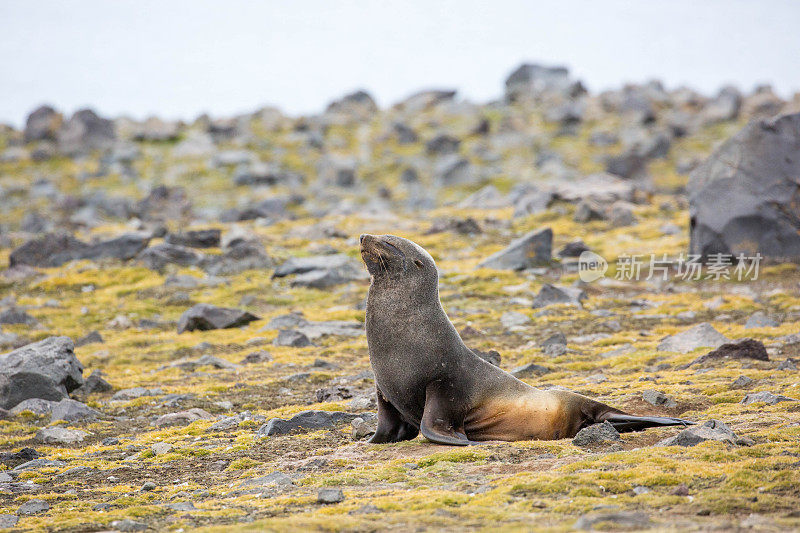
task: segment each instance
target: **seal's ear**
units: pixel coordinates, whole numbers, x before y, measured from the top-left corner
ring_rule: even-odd
[[[417,267],[421,269],[424,265],[422,261],[418,259],[414,259],[414,263]]]

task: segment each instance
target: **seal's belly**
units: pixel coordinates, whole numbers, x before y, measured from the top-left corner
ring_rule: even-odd
[[[558,397],[543,391],[533,391],[529,394],[504,397],[492,397],[474,407],[465,419],[465,433],[470,440],[481,441],[551,440],[568,437],[570,423],[566,421],[564,406]]]

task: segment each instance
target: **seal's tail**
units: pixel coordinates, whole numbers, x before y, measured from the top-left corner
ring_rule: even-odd
[[[609,412],[601,416],[599,422],[607,421],[612,424],[617,431],[624,432],[638,431],[653,427],[670,426],[682,425],[683,426],[694,425],[695,422],[678,418],[668,417],[637,416],[621,413]]]

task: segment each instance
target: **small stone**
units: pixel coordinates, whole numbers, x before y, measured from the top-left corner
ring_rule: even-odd
[[[159,442],[152,445],[151,449],[155,455],[163,455],[170,452],[173,448],[172,444],[165,442]]]
[[[144,492],[156,490],[156,485],[155,483],[151,481],[146,481],[142,486],[140,490]]]
[[[13,515],[9,514],[0,514],[0,529],[5,529],[14,527],[18,523],[19,519],[18,516]]]
[[[740,403],[745,405],[758,402],[763,402],[769,405],[774,405],[781,402],[792,401],[798,401],[797,399],[791,398],[780,394],[776,394],[766,391],[747,394]]]
[[[318,491],[317,499],[318,503],[327,504],[332,504],[342,502],[344,499],[344,495],[342,490],[338,488],[323,488]]]
[[[140,531],[144,531],[148,529],[147,524],[129,519],[124,519],[122,520],[116,520],[111,522],[111,527],[115,529],[124,533]]]
[[[586,294],[582,289],[571,287],[561,287],[545,283],[535,297],[532,306],[534,308],[539,308],[555,304],[567,304],[582,307],[581,301],[587,298]]]
[[[776,369],[784,371],[797,371],[798,369],[793,359],[787,359],[780,362]]]
[[[658,351],[667,351],[683,353],[687,353],[701,347],[709,347],[716,348],[730,341],[729,339],[720,333],[707,323],[701,323],[693,327],[680,333],[663,338],[657,347]]]
[[[359,417],[354,419],[351,423],[352,431],[352,436],[353,440],[360,440],[374,433],[376,429],[374,426],[368,423],[362,418]]]
[[[642,399],[654,406],[673,408],[677,406],[677,402],[662,392],[650,389],[649,389],[642,392]]]
[[[731,385],[731,389],[741,389],[746,388],[753,384],[754,380],[746,376],[740,375]]]
[[[688,428],[673,437],[665,439],[657,443],[656,446],[680,446],[691,447],[708,440],[715,440],[729,443],[730,444],[737,444],[739,437],[732,431],[730,427],[718,420],[709,420],[701,425]]]
[[[273,343],[276,346],[306,347],[313,345],[306,335],[296,330],[281,330]]]
[[[591,425],[580,430],[575,436],[572,441],[574,445],[582,447],[609,442],[621,441],[620,434],[611,423],[605,421],[602,423]]]
[[[37,441],[47,444],[74,444],[82,442],[89,433],[83,431],[54,426],[56,427],[49,427],[39,430],[34,437]]]
[[[184,501],[182,502],[178,502],[167,504],[165,507],[174,511],[183,512],[188,512],[196,509],[192,501]]]
[[[645,494],[651,492],[651,490],[647,487],[641,486],[637,486],[632,489],[633,493],[637,496]]]
[[[271,362],[273,359],[272,355],[268,352],[263,350],[260,350],[249,353],[245,358],[241,360],[240,364],[253,364]]]
[[[509,328],[522,326],[532,321],[528,316],[523,314],[519,312],[510,311],[505,313],[501,317],[501,323],[505,329],[509,329]]]
[[[115,446],[120,444],[120,440],[118,438],[114,437],[108,437],[102,440],[101,444],[104,446]]]
[[[542,375],[550,372],[549,368],[533,363],[528,363],[528,364],[512,369],[510,373],[517,378],[522,379],[529,378]]]
[[[17,511],[17,515],[32,515],[48,511],[50,507],[49,503],[41,499],[33,499],[26,502],[19,507]]]
[[[780,326],[778,322],[774,320],[769,318],[763,311],[757,311],[751,315],[748,319],[745,324],[745,329],[761,328],[766,327],[775,327]]]
[[[689,491],[688,487],[684,484],[679,484],[674,490],[670,492],[671,495],[678,496],[687,496],[689,495]]]
[[[584,515],[579,518],[574,525],[572,529],[583,530],[591,530],[600,529],[595,527],[600,524],[608,524],[612,527],[607,526],[602,529],[633,529],[640,530],[649,528],[651,524],[649,517],[645,513],[639,512],[617,512],[604,514]]]

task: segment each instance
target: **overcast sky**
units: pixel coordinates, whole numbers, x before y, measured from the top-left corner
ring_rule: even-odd
[[[567,65],[592,90],[618,86],[624,82],[660,78],[669,88],[684,84],[712,93],[724,83],[734,83],[747,91],[760,83],[771,83],[785,98],[800,89],[800,0],[643,0],[531,2],[523,0],[455,1],[405,0],[401,2],[313,0],[277,1],[134,0],[71,1],[0,0],[0,121],[20,125],[30,110],[45,101],[68,113],[87,105],[104,114],[192,119],[202,112],[222,115],[251,111],[269,103],[293,114],[318,112],[332,99],[360,87],[369,91],[383,107],[423,87],[455,88],[472,101],[484,101],[500,97],[506,75],[522,61]]]

